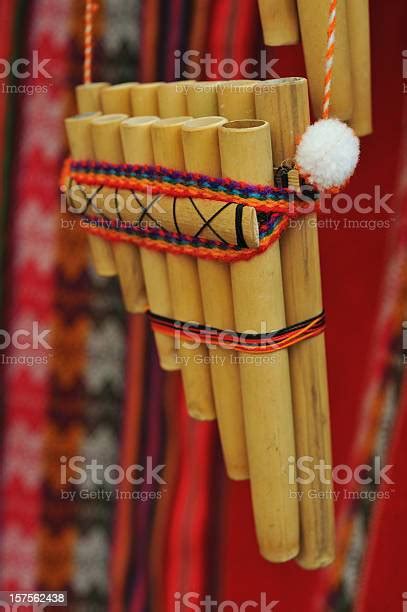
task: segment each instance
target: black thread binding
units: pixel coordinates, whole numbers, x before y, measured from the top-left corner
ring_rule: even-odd
[[[235,223],[236,235],[237,245],[242,248],[246,248],[247,244],[245,240],[243,231],[242,222],[243,213],[244,205],[242,204],[237,204],[235,218]]]
[[[176,209],[177,199],[175,196],[173,199],[173,219],[174,225],[178,234],[181,234],[176,215]]]

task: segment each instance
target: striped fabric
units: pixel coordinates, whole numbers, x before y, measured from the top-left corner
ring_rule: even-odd
[[[53,293],[57,231],[56,196],[55,188],[64,147],[63,136],[63,120],[67,110],[66,103],[70,88],[67,79],[69,59],[69,29],[65,26],[69,21],[70,1],[63,0],[50,12],[50,0],[38,0],[24,16],[18,11],[15,15],[15,27],[22,27],[25,17],[36,26],[29,30],[25,52],[31,57],[35,50],[40,58],[52,58],[49,67],[52,79],[48,80],[45,75],[31,76],[24,81],[25,92],[13,96],[15,105],[19,99],[19,119],[14,121],[14,157],[10,167],[13,175],[9,195],[13,204],[9,221],[8,278],[14,281],[8,285],[6,300],[7,315],[6,328],[10,333],[20,329],[32,332],[36,326],[40,330],[50,330],[53,317]],[[46,417],[51,397],[49,366],[59,358],[54,342],[48,335],[48,343],[41,350],[33,348],[23,353],[15,346],[2,353],[2,357],[15,362],[4,367],[4,442],[2,447],[0,581],[3,589],[32,589],[36,586],[41,565],[40,556],[43,528],[42,516],[44,469],[43,454],[46,444]],[[41,93],[32,96],[29,87],[42,87]],[[29,9],[27,3],[18,3],[18,10]],[[45,103],[49,103],[49,111],[44,113]]]
[[[0,96],[1,266],[6,266],[1,307],[5,329],[52,329],[51,349],[24,355],[43,359],[43,363],[3,365],[0,372],[3,381],[1,430],[0,527],[0,589],[65,589],[69,595],[69,611],[172,612],[180,594],[197,593],[196,601],[208,594],[218,601],[258,601],[263,591],[268,601],[279,600],[277,610],[312,612],[402,610],[405,604],[404,522],[407,494],[404,480],[406,417],[407,404],[402,349],[402,323],[407,313],[406,182],[398,179],[406,162],[396,162],[407,125],[402,126],[401,47],[406,8],[402,0],[395,1],[390,12],[385,3],[372,3],[375,133],[364,140],[362,162],[348,192],[352,196],[369,190],[379,180],[383,192],[395,194],[391,202],[398,220],[392,231],[320,230],[325,302],[329,322],[327,336],[335,463],[370,463],[376,454],[395,466],[389,500],[338,502],[338,559],[331,568],[307,573],[293,563],[272,566],[259,556],[254,530],[249,485],[226,480],[215,423],[194,422],[186,412],[179,373],[162,373],[144,317],[125,315],[117,280],[96,278],[88,266],[87,246],[83,235],[58,226],[57,183],[65,148],[63,118],[74,111],[72,87],[82,79],[83,0],[12,0],[0,4],[0,58],[38,53],[41,58],[51,58],[52,85],[46,95]],[[94,79],[112,81],[174,79],[173,51],[191,48],[220,58],[259,58],[261,39],[256,0],[103,0],[96,17]],[[77,455],[106,464],[162,466],[163,483],[93,487],[93,482],[61,486],[60,458]],[[304,73],[300,47],[274,50],[281,76]],[[0,358],[17,359],[22,351],[0,350]],[[99,501],[87,501],[79,493],[98,490]]]

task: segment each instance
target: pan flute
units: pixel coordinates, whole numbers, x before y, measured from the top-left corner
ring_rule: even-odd
[[[71,152],[65,176],[72,211],[80,214],[80,224],[98,244],[98,262],[109,262],[111,272],[119,275],[125,306],[130,312],[145,312],[151,321],[161,365],[165,370],[181,370],[188,411],[192,417],[202,420],[217,419],[227,473],[234,480],[250,479],[255,523],[260,552],[268,561],[283,562],[295,558],[304,568],[318,568],[331,562],[335,555],[331,482],[312,483],[319,494],[310,495],[311,486],[297,482],[296,458],[310,455],[316,463],[331,465],[328,398],[323,330],[324,324],[317,235],[311,212],[299,230],[288,228],[290,215],[300,215],[301,181],[293,162],[296,143],[309,124],[308,89],[306,79],[294,78],[257,83],[251,80],[225,84],[167,83],[82,86],[77,93],[80,114],[65,121]],[[306,191],[308,200],[315,205],[319,195],[309,186]]]

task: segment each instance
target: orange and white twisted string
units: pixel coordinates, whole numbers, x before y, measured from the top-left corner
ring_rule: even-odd
[[[93,17],[94,13],[97,9],[97,5],[94,0],[86,0],[85,15],[84,40],[84,58],[83,73],[84,83],[87,84],[91,83],[92,79],[92,66],[93,44]]]
[[[331,0],[329,9],[328,40],[325,64],[325,77],[324,88],[323,109],[322,118],[326,120],[329,116],[329,111],[331,99],[331,88],[334,59],[335,43],[336,19],[337,0]]]

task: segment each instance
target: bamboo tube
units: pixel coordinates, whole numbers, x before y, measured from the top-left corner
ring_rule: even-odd
[[[94,154],[91,136],[91,130],[90,126],[93,119],[101,115],[99,113],[87,113],[68,118],[65,121],[67,136],[72,157],[76,159],[94,159]],[[94,267],[98,275],[106,277],[115,276],[117,272],[112,249],[110,244],[101,238],[96,236],[88,235],[88,241]],[[72,206],[83,211],[85,202],[84,203],[83,192],[89,197],[97,190],[94,188],[84,187],[80,191],[75,198],[67,190],[67,195]],[[95,212],[91,206],[85,208],[90,216],[96,216]],[[69,189],[69,181],[67,187]]]
[[[297,453],[298,457],[312,456],[314,466],[321,461],[328,465],[332,465],[329,417],[329,404],[324,335],[322,334],[291,347],[289,351]],[[280,239],[287,324],[292,325],[319,314],[323,310],[317,228],[315,214],[304,219],[304,226],[299,230],[295,228],[286,231]],[[309,124],[309,110],[307,80],[303,78],[289,78],[266,82],[262,85],[256,98],[257,116],[270,124],[275,166],[280,165],[283,161],[294,157],[297,141]],[[298,484],[302,496],[300,504],[301,528],[301,549],[298,561],[302,567],[311,569],[327,565],[333,560],[335,550],[332,484],[323,484],[318,477],[309,485]],[[310,498],[311,490],[317,491],[321,498]]]
[[[218,112],[217,89],[219,82],[217,81],[210,82],[201,82],[193,83],[187,90],[187,114],[195,118],[212,116],[216,116]]]
[[[293,45],[299,43],[299,30],[297,9],[295,0],[259,0],[259,8],[264,40],[265,44],[270,46]]]
[[[187,115],[187,92],[189,88],[195,81],[190,80],[165,83],[161,84],[158,89],[158,98],[159,116],[162,118],[168,118]]]
[[[240,119],[251,119],[255,118],[254,92],[257,85],[257,81],[247,80],[236,80],[234,81],[229,81],[219,84],[217,88],[218,104],[219,114],[225,117],[230,121]]]
[[[106,88],[110,86],[110,84],[105,82],[94,82],[94,83],[78,85],[75,90],[76,92],[76,99],[79,114],[101,111],[102,110],[101,103],[101,92]]]
[[[211,372],[216,410],[226,469],[229,477],[235,480],[247,479],[249,474],[244,426],[239,368],[236,357],[236,352],[218,346],[211,349]],[[236,330],[234,318],[230,266],[222,262],[198,259],[197,263],[206,325],[221,329]],[[205,117],[186,122],[182,129],[184,157],[187,171],[203,173],[212,176],[221,176],[218,136],[218,128],[227,121],[221,117]]]
[[[371,75],[370,40],[369,0],[359,0],[356,2],[351,0],[347,0],[347,14],[349,33],[350,52],[353,94],[353,111],[350,122],[351,126],[359,137],[365,136],[371,134],[373,130],[372,123],[372,98]]]
[[[313,112],[316,118],[321,117],[323,102],[325,59],[327,44],[328,21],[330,0],[297,0],[298,10],[306,67],[310,90]],[[348,22],[347,18],[346,3],[338,1],[337,8],[336,41],[331,94],[331,116],[344,120],[351,120],[353,105],[353,100],[351,72],[351,61],[349,49]]]
[[[259,233],[256,212],[252,207],[229,202],[199,198],[176,198],[162,197],[148,211],[148,221],[151,226],[159,227],[171,232],[192,235],[198,235],[209,240],[223,240],[229,244],[236,245],[244,244],[250,248],[257,248],[259,244]],[[143,210],[140,206],[132,205],[131,209],[122,213],[123,220],[131,221],[135,225],[144,220],[145,215]],[[98,195],[98,199],[102,204],[105,199],[108,203],[112,198],[112,188],[103,186]],[[131,191],[127,189],[117,189],[118,198],[131,198]],[[79,205],[82,199],[79,197]],[[72,199],[76,196],[74,192]]]
[[[268,561],[283,562],[297,556],[299,549],[299,515],[296,485],[288,480],[289,456],[295,456],[294,433],[288,355],[288,351],[283,349],[271,355],[259,356],[259,363],[250,363],[250,358],[245,354],[240,354],[240,371],[242,386],[243,406],[255,524],[261,553]],[[235,320],[237,331],[262,332],[284,328],[286,324],[285,319],[279,242],[251,260],[232,263],[231,270]],[[222,171],[223,176],[258,184],[273,184],[273,166],[269,124],[263,121],[247,120],[227,123],[219,129],[219,137]]]
[[[154,313],[171,318],[173,314],[165,253],[140,247],[140,254],[149,308]],[[121,134],[125,160],[127,163],[154,164],[151,134],[151,127],[159,118],[152,116],[130,118],[121,124]],[[175,359],[174,340],[163,334],[155,333],[155,339],[161,367],[168,371],[179,369]]]
[[[94,119],[102,115],[100,112],[79,114],[65,119],[65,127],[71,156],[75,159],[93,159],[94,155],[91,137],[91,124]],[[80,193],[77,197],[70,195],[67,185],[67,192],[71,206],[77,210],[83,210],[86,203],[83,196],[82,189]]]
[[[210,368],[207,362],[208,356],[208,349],[202,345],[196,348],[185,347],[182,343],[177,353],[181,363],[181,370],[187,406],[190,416],[202,420],[211,420],[215,418],[215,413],[210,372]],[[167,254],[167,262],[174,316],[179,321],[204,323],[204,316],[196,261],[192,256]],[[181,170],[185,169],[182,141],[181,129],[183,125],[191,117],[179,117],[170,119],[162,119],[152,126],[153,147],[155,163]]]
[[[132,116],[159,116],[158,101],[158,89],[162,83],[158,82],[153,83],[145,83],[134,85],[130,92],[131,98]]]
[[[125,305],[127,311],[133,313],[144,312],[147,302],[145,292],[139,252],[133,245],[122,242],[113,243],[113,251]],[[112,114],[99,117],[92,121],[91,127],[92,133],[92,138],[96,160],[114,163],[122,163],[124,159],[120,135],[120,123],[127,118],[126,114]],[[104,206],[104,214],[111,219],[118,219],[119,212],[115,207],[118,201],[112,188],[109,206]]]
[[[133,313],[145,312],[147,301],[139,252],[135,246],[121,242],[112,245],[116,262],[121,261],[117,265],[122,292],[125,305],[127,311]],[[139,84],[130,82],[109,87],[102,91],[102,106],[105,114],[120,114],[131,115],[132,111],[132,100],[131,96],[132,90]],[[117,128],[114,130],[117,149],[117,154],[122,153],[121,142],[119,147],[119,132]]]
[[[117,272],[112,249],[108,241],[96,236],[88,235],[88,241],[93,265],[97,274],[104,277],[116,276]],[[83,84],[76,87],[76,98],[78,110],[80,114],[87,113],[94,113],[102,110],[101,99],[101,92],[110,84],[103,82],[99,83]],[[73,136],[75,140],[75,155],[71,149],[72,155],[78,159],[91,159],[93,156],[93,148],[91,140],[91,133],[89,124],[86,126],[80,122],[77,127],[84,127],[77,139]],[[90,216],[94,216],[95,212],[90,207],[89,212]],[[72,122],[68,125],[74,130],[75,123]],[[85,189],[86,192],[92,193],[94,190]],[[81,139],[83,139],[83,148],[80,143]]]
[[[298,76],[279,79],[268,80],[260,83],[255,101],[257,118],[266,121],[270,124],[274,166],[278,167],[284,160],[293,160],[295,156],[298,138],[300,138],[310,122],[307,80]]]
[[[154,160],[152,146],[151,127],[160,119],[156,116],[136,116],[125,120],[121,123],[120,128],[125,162],[131,164],[139,164],[154,165]]]
[[[131,90],[137,83],[130,82],[128,83],[123,83],[104,88],[101,92],[102,109],[104,114],[112,114],[121,113],[131,116],[132,112],[131,97]]]

